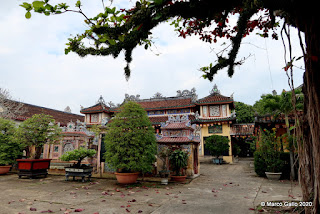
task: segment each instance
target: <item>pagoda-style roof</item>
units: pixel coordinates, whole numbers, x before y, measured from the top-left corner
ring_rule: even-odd
[[[90,107],[81,109],[81,111],[80,112],[84,114],[87,113],[100,113],[104,112],[106,113],[110,113],[110,107],[106,105],[104,100],[102,96],[100,96],[100,97],[96,104]]]
[[[229,97],[221,95],[219,89],[218,91],[217,85],[214,85],[213,89],[210,91],[210,95],[207,96],[201,99],[197,100],[196,104],[199,105],[216,104],[223,104],[232,103],[234,102],[232,97]]]
[[[157,142],[160,143],[180,144],[193,143],[200,143],[200,137],[194,135],[194,131],[196,127],[196,125],[191,125],[191,121],[189,120],[188,115],[178,115],[174,116],[169,116],[168,121],[165,122],[167,123],[162,123],[161,126],[162,134],[160,135],[156,134]]]

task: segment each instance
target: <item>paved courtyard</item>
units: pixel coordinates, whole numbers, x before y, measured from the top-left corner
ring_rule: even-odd
[[[170,213],[197,214],[228,213],[254,213],[253,208],[262,202],[282,200],[286,201],[299,200],[301,197],[301,192],[297,182],[283,181],[270,181],[264,178],[256,177],[252,167],[250,167],[251,161],[244,160],[237,163],[228,165],[216,165],[205,163],[201,163],[201,175],[187,184],[175,184],[171,183],[165,187],[156,182],[148,182],[133,186],[123,186],[117,185],[115,180],[111,179],[105,179],[93,178],[91,182],[65,181],[64,176],[50,175],[46,178],[40,179],[18,179],[17,174],[12,174],[0,176],[0,214],[6,214],[65,213],[72,213],[79,212],[85,214],[92,214],[97,213],[101,214],[114,213],[151,213],[155,214]]]

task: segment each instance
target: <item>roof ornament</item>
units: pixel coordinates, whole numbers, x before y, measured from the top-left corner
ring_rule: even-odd
[[[197,98],[196,89],[193,87],[190,91],[188,90],[178,90],[177,93],[176,97],[186,98],[187,97],[191,97],[193,102],[196,102]]]
[[[138,93],[136,96],[134,95],[125,94],[125,101],[140,101],[140,96]]]
[[[211,95],[220,95],[220,90],[218,90],[218,88],[216,84],[215,84],[213,88],[210,92]]]
[[[156,92],[152,98],[153,99],[159,99],[164,98],[162,94],[158,92],[157,93]]]
[[[105,102],[101,94],[100,97],[96,103],[97,104],[105,104]]]

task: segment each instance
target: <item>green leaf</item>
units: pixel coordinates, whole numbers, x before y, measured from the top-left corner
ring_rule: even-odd
[[[76,7],[80,8],[81,7],[81,3],[80,0],[78,0],[75,5]]]
[[[31,18],[31,14],[29,10],[25,15],[26,18],[29,19]]]
[[[44,3],[45,2],[39,1],[34,1],[32,4],[34,8],[38,8],[43,7]]]

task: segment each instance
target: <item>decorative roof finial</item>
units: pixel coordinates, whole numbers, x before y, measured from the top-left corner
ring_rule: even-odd
[[[220,94],[220,90],[218,90],[218,88],[216,84],[215,84],[213,88],[210,92],[211,95],[215,95]]]
[[[105,104],[105,102],[101,94],[99,100],[98,98],[97,104]]]

